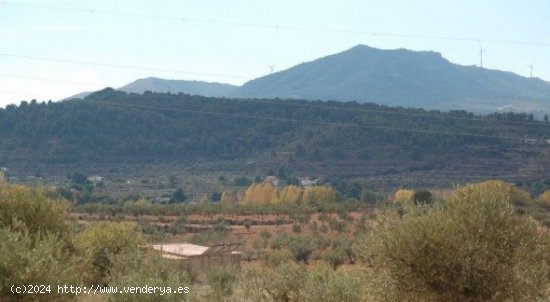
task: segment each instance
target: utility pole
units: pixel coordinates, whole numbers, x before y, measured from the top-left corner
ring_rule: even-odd
[[[530,78],[534,77],[533,76],[533,63],[529,65],[528,66],[530,70]]]

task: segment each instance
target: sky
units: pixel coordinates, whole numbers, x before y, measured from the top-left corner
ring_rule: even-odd
[[[368,1],[364,0],[268,1],[238,0],[227,1],[199,0],[114,1],[110,0],[60,0],[56,1],[20,0],[0,0],[0,107],[33,99],[40,101],[59,100],[80,92],[98,90],[104,87],[119,87],[140,78],[152,76],[169,79],[197,80],[228,83],[239,85],[249,80],[291,67],[298,64],[343,51],[359,44],[385,49],[407,48],[413,50],[430,50],[439,52],[451,62],[463,65],[480,65],[480,47],[483,51],[483,67],[491,69],[499,69],[530,77],[531,68],[534,76],[550,82],[550,0],[464,0],[458,1],[422,0],[410,1],[402,0]]]

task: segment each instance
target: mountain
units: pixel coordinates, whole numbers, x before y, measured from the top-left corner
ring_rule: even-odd
[[[427,51],[419,52],[404,49],[384,50],[359,45],[346,51],[295,66],[289,69],[249,81],[235,91],[236,96],[250,98],[290,98],[314,100],[329,100],[371,102],[385,105],[447,110],[452,109],[462,109],[472,111],[495,111],[502,107],[507,108],[516,108],[522,111],[550,110],[550,83],[537,79],[526,78],[513,73],[471,66],[463,66],[452,63],[442,57],[439,53]]]
[[[209,97],[222,97],[231,95],[233,90],[238,86],[222,83],[198,81],[174,80],[163,79],[152,77],[147,77],[149,78],[139,79],[116,89],[124,92],[141,94],[146,91],[159,92],[164,92],[177,93],[182,92],[191,95],[199,95]],[[67,98],[65,99],[82,99],[94,92],[83,92]]]
[[[363,45],[359,45],[346,51],[301,64],[288,69],[252,80],[240,86],[218,83],[150,78],[140,79],[118,89],[127,92],[142,93],[147,90],[154,92],[182,93],[212,97],[296,99],[315,100],[355,101],[361,103],[371,102],[384,105],[423,108],[431,110],[463,110],[485,113],[499,111],[512,111],[531,112],[540,117],[543,113],[550,113],[550,83],[536,78],[526,78],[513,73],[471,66],[464,66],[451,63],[438,53],[429,51],[413,51],[404,49],[388,50],[378,49]]]
[[[173,93],[182,92],[192,95],[200,95],[208,97],[221,97],[230,95],[236,87],[234,85],[212,82],[177,80],[169,80],[150,77],[144,79],[140,79],[121,87],[118,90],[131,93],[137,93],[141,94],[145,91],[160,92],[169,92]]]

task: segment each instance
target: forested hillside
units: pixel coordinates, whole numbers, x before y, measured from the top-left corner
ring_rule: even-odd
[[[356,168],[360,162],[375,165],[371,172],[396,173],[392,168],[402,166],[409,170],[428,170],[455,164],[463,165],[477,161],[495,169],[511,167],[512,171],[529,167],[542,168],[549,146],[544,139],[550,139],[550,123],[532,121],[532,116],[525,114],[495,114],[487,116],[478,116],[462,111],[444,113],[419,109],[394,108],[370,104],[330,102],[311,102],[296,100],[243,100],[157,93],[129,94],[111,89],[106,89],[81,100],[73,100],[56,103],[39,103],[34,101],[0,110],[0,164],[7,165],[19,162],[34,163],[85,163],[134,162],[144,163],[234,160],[274,160],[289,166],[308,166],[330,162],[349,163]]]

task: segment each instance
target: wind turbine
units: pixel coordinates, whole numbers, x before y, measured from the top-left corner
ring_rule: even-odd
[[[534,77],[533,76],[533,69],[534,63],[532,63],[529,65],[526,66],[529,67],[530,71],[530,78]]]
[[[480,41],[478,41],[479,47],[480,64],[480,67],[483,68],[483,53],[487,51],[483,49],[481,44]]]

